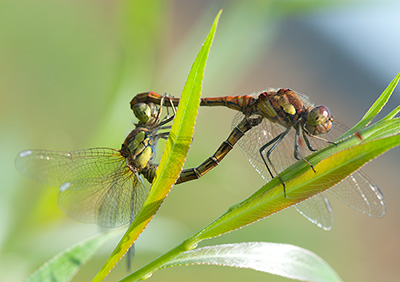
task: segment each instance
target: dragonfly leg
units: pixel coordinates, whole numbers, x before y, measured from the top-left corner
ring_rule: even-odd
[[[169,135],[169,132],[161,132],[163,133],[159,133],[154,136],[157,138],[167,139]]]
[[[175,106],[171,100],[172,99],[168,99],[165,101],[169,101],[165,105],[167,108],[167,114],[161,122],[157,124],[157,126],[159,129],[163,129],[160,127],[172,121],[174,118],[176,114]],[[165,93],[165,95],[161,98],[160,105],[160,110],[164,104],[164,99],[168,98]],[[173,112],[172,116],[169,116],[169,108],[172,108]],[[169,104],[171,105],[168,105]]]
[[[319,140],[323,141],[329,144],[337,145],[337,143],[335,142],[330,141],[325,138],[321,137],[317,135],[313,135],[310,133],[304,128],[303,127],[304,132],[310,137],[315,138]]]
[[[157,114],[157,116],[155,120],[154,124],[157,124],[157,126],[161,124],[163,121],[159,123],[160,118],[162,111],[162,109],[164,101],[164,96],[162,96],[160,101],[159,108]]]
[[[300,159],[299,156],[300,152],[299,154],[299,128],[297,125],[296,129],[295,138],[295,142],[294,155],[295,159],[299,160]]]
[[[132,245],[128,250],[127,254],[126,258],[127,256],[127,271],[130,272],[132,263],[133,258],[134,260],[135,254],[135,245]]]
[[[261,147],[259,151],[262,159],[267,168],[267,169],[273,179],[275,177],[274,176],[268,164],[268,161],[272,169],[282,184],[285,198],[287,198],[286,193],[285,185],[279,174],[276,170],[270,158],[271,153],[287,134],[290,130],[289,126],[286,131],[283,132]],[[266,156],[267,160],[264,157],[263,153],[270,145],[271,147],[267,152]]]
[[[159,129],[163,129],[161,128],[160,127],[170,122],[174,119],[174,116],[170,116],[172,117],[165,117],[161,122],[157,124],[157,126]]]
[[[296,131],[295,142],[294,156],[297,160],[301,159],[303,160],[312,168],[314,172],[316,172],[313,165],[300,153],[299,148],[299,132],[300,128],[298,127],[296,127]],[[315,151],[311,146],[308,139],[303,135],[309,149],[313,151]],[[300,159],[299,157],[300,155]]]
[[[173,97],[168,97],[166,93],[164,94],[164,98],[168,100],[169,101],[169,105],[165,105],[167,106],[167,111],[169,115],[168,109],[171,108],[172,108],[173,114],[174,117],[176,115],[176,111],[173,101],[172,103],[172,99],[171,98]]]
[[[171,126],[162,126],[157,128],[159,129],[157,130],[166,129],[170,129],[173,127]]]
[[[305,135],[305,131],[303,129],[302,134],[303,138],[307,146],[310,151],[318,151],[312,147],[310,142],[306,134]]]

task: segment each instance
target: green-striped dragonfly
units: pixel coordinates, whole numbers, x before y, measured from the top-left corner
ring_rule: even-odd
[[[134,130],[129,133],[122,145],[120,150],[108,148],[96,148],[67,152],[40,150],[26,150],[19,153],[16,158],[15,163],[18,170],[25,175],[46,185],[59,188],[58,205],[69,216],[81,222],[94,223],[104,227],[117,227],[131,222],[138,212],[147,196],[148,191],[143,182],[141,174],[152,183],[157,166],[152,163],[154,152],[154,146],[160,138],[168,137],[168,132],[159,132],[170,127],[164,125],[173,120],[173,116],[167,116],[160,120],[161,116],[162,102],[161,107],[151,104],[138,104],[131,108],[139,121]]]
[[[196,168],[183,170],[180,178],[181,182],[199,178],[213,168],[217,166],[233,147],[237,143],[251,163],[264,180],[268,181],[275,176],[279,177],[279,173],[299,159],[306,161],[305,157],[311,152],[321,148],[334,141],[346,131],[344,127],[333,120],[327,107],[322,105],[314,107],[306,96],[288,89],[270,90],[259,92],[255,95],[231,96],[201,99],[200,106],[224,106],[238,111],[233,121],[233,131],[212,156]],[[358,170],[341,182],[327,191],[354,209],[370,216],[379,217],[385,215],[385,206],[383,194],[380,190],[362,171]],[[302,215],[323,229],[328,230],[332,227],[333,219],[331,207],[325,192],[315,196],[294,206]],[[153,92],[147,92],[136,95],[131,102],[131,108],[138,103],[149,103],[160,104],[161,98],[165,99],[165,104],[178,106],[179,98],[166,97]],[[318,136],[323,134],[324,138]]]

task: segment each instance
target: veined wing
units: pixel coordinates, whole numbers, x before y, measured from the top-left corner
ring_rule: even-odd
[[[371,216],[382,216],[385,212],[385,206],[383,196],[378,187],[371,181],[359,170],[328,190],[346,204],[356,210]],[[264,119],[260,124],[247,132],[238,142],[242,151],[256,170],[263,178],[267,182],[272,179],[260,155],[259,149],[270,140],[285,130],[283,126],[269,121],[268,119]],[[333,224],[333,220],[331,208],[325,192],[304,201],[295,206],[298,211],[309,220],[325,230],[329,230]],[[294,157],[295,132],[292,129],[271,154],[271,160],[278,173],[279,173],[297,161]],[[346,131],[346,127],[340,124],[335,124],[330,132],[322,136],[329,140],[334,141]],[[327,145],[327,143],[318,139],[310,137],[309,139],[311,144],[314,149],[319,149]],[[311,153],[307,148],[302,139],[300,139],[299,146],[300,152],[304,157]],[[236,126],[244,117],[243,113],[239,113],[234,117],[233,126]]]
[[[380,217],[384,215],[386,210],[385,207],[384,197],[378,186],[370,179],[365,174],[361,168],[347,177],[342,181],[328,190],[325,194],[332,194],[347,205],[352,208],[364,214],[374,217]],[[350,129],[348,127],[337,121],[335,121],[330,132],[321,136],[328,140],[333,141],[337,140],[337,139]],[[315,149],[319,149],[327,145],[326,142],[311,137],[309,139]]]
[[[358,170],[352,174],[332,188],[327,191],[349,206],[358,211],[369,216],[376,217],[382,217],[386,211],[384,197],[378,186],[371,180],[360,170]]]
[[[315,224],[319,227],[327,231],[331,230],[333,223],[333,215],[330,203],[328,199],[324,194],[325,193],[320,193],[306,200],[295,205],[296,210],[306,218],[310,221]]]
[[[130,222],[141,207],[147,195],[146,189],[136,176],[127,166],[124,158],[117,150],[105,148],[90,149],[70,152],[64,152],[33,150],[22,151],[17,157],[15,163],[18,170],[27,176],[47,185],[59,187],[58,204],[63,211],[73,218],[82,222],[95,223],[105,227],[116,227]]]
[[[248,131],[238,142],[239,146],[252,165],[260,175],[266,182],[270,181],[271,177],[262,159],[259,151],[262,146],[287,129],[282,126],[264,119],[261,123]],[[332,211],[328,200],[324,194],[320,194],[298,204],[295,207],[304,217],[324,230],[328,230],[332,228],[333,220]],[[271,160],[278,173],[279,173],[297,161],[294,157],[294,143],[295,133],[292,129],[288,134],[275,149],[271,154]],[[233,127],[241,121],[245,117],[241,112],[235,115],[233,122]],[[305,144],[299,144],[300,148],[300,152],[304,155],[306,151]],[[266,157],[266,151],[264,151],[264,157]]]
[[[274,123],[265,118],[260,124],[250,129],[238,142],[241,149],[244,154],[249,160],[252,165],[266,182],[270,181],[271,177],[260,155],[260,148],[275,137],[286,130],[286,128],[276,123]],[[292,129],[273,151],[270,157],[273,164],[278,173],[279,173],[297,161],[294,157],[294,149],[295,133]],[[234,127],[246,117],[240,112],[235,115],[232,127]],[[304,143],[300,144],[300,152],[304,155],[305,148]],[[263,153],[264,157],[266,158],[267,149]]]

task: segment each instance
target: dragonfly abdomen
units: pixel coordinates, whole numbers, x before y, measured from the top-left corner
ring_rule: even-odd
[[[180,99],[161,95],[157,93],[150,91],[151,92],[146,92],[138,94],[130,101],[132,111],[133,109],[136,104],[143,103],[153,103],[159,105],[161,101],[164,97],[164,103],[167,107],[171,105],[171,102],[174,106],[178,106],[179,102]]]
[[[244,135],[248,131],[255,126],[261,123],[263,117],[257,116],[255,117],[244,117],[242,121],[236,126],[228,137],[220,146],[214,154],[196,168],[186,169],[182,171],[176,183],[178,184],[181,183],[199,178],[218,165],[234,146]]]
[[[152,183],[155,177],[156,171],[158,167],[158,165],[149,163],[147,167],[145,167],[140,173],[150,182],[148,183]]]
[[[244,95],[240,96],[230,96],[220,97],[206,98],[202,98],[201,101],[200,105],[203,106],[225,106],[232,109],[243,112],[247,109],[249,108],[249,106],[253,105],[255,101],[255,97],[248,95]]]

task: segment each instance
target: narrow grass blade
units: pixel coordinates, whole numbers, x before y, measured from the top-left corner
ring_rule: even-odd
[[[109,240],[119,233],[115,232],[108,232],[96,236],[90,239],[84,241],[70,248],[59,254],[47,262],[29,277],[25,282],[64,282],[72,280],[72,279],[78,271],[94,254],[97,251]]]
[[[181,172],[193,135],[195,122],[199,105],[202,86],[203,76],[210,48],[214,37],[221,12],[219,12],[206,39],[193,64],[191,69],[183,91],[180,105],[177,112],[157,171],[156,176],[149,194],[142,208],[110,257],[93,281],[100,281],[104,279],[116,264],[124,255],[147,225],[157,211]]]
[[[211,265],[226,266],[251,269],[294,279],[305,281],[327,281],[336,282],[341,280],[337,273],[321,258],[315,254],[305,249],[293,245],[259,242],[251,242],[247,243],[242,243],[210,246],[188,251],[181,254],[163,267],[170,267],[186,265]]]
[[[339,138],[340,139],[344,137],[349,136],[362,129],[370,123],[376,116],[387,102],[394,90],[397,85],[400,78],[400,73],[398,73],[381,95],[370,108],[360,121],[353,127]]]
[[[395,117],[400,111],[400,106],[398,106],[392,111],[384,118],[381,120],[387,120],[395,118]]]

